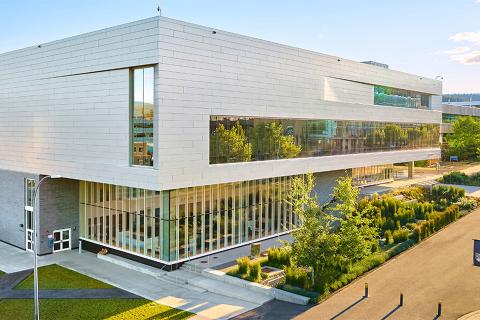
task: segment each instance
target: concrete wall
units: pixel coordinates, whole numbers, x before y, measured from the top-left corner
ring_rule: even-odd
[[[440,149],[433,149],[256,162],[237,164],[209,165],[209,120],[211,115],[227,115],[315,119],[359,120],[396,122],[441,123],[441,113],[437,111],[379,106],[372,105],[374,84],[429,93],[436,97],[441,95],[441,82],[417,76],[305,50],[162,17],[155,17],[0,55],[0,144],[4,147],[0,153],[0,169],[58,175],[68,178],[159,190],[289,175],[308,172],[318,172],[394,162],[439,158]],[[135,66],[156,64],[155,87],[155,119],[154,123],[156,152],[154,168],[131,167],[129,163],[129,84],[128,69]]]
[[[71,247],[74,248],[78,247],[79,227],[79,181],[68,179],[58,179],[48,180],[42,184],[39,198],[40,220],[39,228],[40,244],[39,254],[51,253],[53,249],[48,247],[48,234],[52,234],[54,230],[71,228]]]
[[[2,170],[0,170],[0,241],[5,242],[24,249],[26,238],[25,232],[24,189],[24,178],[30,178],[38,181],[38,176],[25,173]]]

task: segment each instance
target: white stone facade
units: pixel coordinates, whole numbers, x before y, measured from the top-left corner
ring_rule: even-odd
[[[298,174],[308,172],[319,172],[388,163],[436,158],[440,157],[440,148],[405,151],[399,151],[214,165],[209,165],[209,121],[211,115],[253,116],[278,118],[325,119],[420,123],[441,123],[441,111],[379,106],[373,105],[373,84],[431,94],[432,109],[441,110],[442,83],[438,81],[335,57],[162,17],[155,17],[12,52],[0,54],[0,169],[41,174],[58,174],[67,178],[159,190]],[[152,169],[130,166],[129,129],[129,67],[155,64],[155,164]]]

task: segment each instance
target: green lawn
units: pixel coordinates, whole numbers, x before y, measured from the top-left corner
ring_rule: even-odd
[[[112,288],[112,286],[87,276],[65,268],[58,265],[50,265],[39,268],[39,289],[85,289],[108,288]],[[15,289],[33,289],[33,274],[32,274],[19,284]]]
[[[82,300],[66,299],[47,299],[45,300],[40,300],[40,318],[47,319],[77,320],[86,319],[91,320],[100,319],[123,320],[136,320],[170,319],[174,320],[187,319],[194,314],[187,312],[172,308],[142,299],[110,299],[94,300],[86,299]],[[29,320],[33,318],[33,300],[19,299],[5,300],[0,300],[0,319],[13,319],[12,314],[16,320]]]
[[[0,277],[2,277],[5,273],[4,272],[0,270]]]

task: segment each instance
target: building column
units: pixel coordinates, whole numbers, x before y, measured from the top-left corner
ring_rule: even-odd
[[[408,163],[408,179],[412,179],[414,174],[414,163],[413,161]]]

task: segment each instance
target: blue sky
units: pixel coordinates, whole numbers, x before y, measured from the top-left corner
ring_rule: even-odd
[[[165,16],[317,51],[355,60],[373,60],[389,64],[390,68],[431,77],[440,76],[444,77],[444,92],[480,92],[480,10],[480,0],[370,0],[366,1],[352,0],[294,0],[290,1],[268,0],[86,0],[80,1],[66,0],[0,0],[0,53],[156,15],[156,8],[159,3]]]

